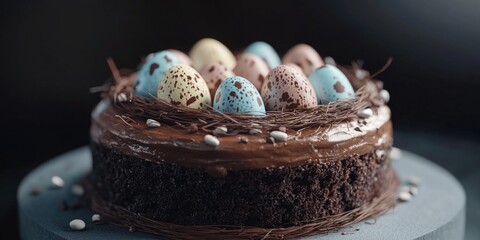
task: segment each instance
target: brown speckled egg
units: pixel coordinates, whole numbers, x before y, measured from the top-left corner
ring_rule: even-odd
[[[167,50],[174,54],[177,58],[179,63],[185,64],[191,66],[192,66],[192,61],[188,55],[181,51],[176,49],[169,49]]]
[[[204,109],[211,104],[211,97],[206,82],[196,70],[189,66],[184,64],[178,64],[168,69],[165,73],[158,87],[157,98],[176,105],[182,105],[191,108],[200,109]]]
[[[233,70],[234,73],[238,76],[240,76],[248,80],[259,90],[260,90],[263,83],[269,71],[269,68],[265,61],[255,55],[248,53],[244,53],[239,55],[237,60],[237,64]]]
[[[310,46],[306,44],[297,44],[288,51],[284,56],[282,60],[283,64],[289,63],[293,63],[301,67],[302,71],[307,76],[309,76],[311,72],[317,68],[323,66],[324,63],[319,54]]]
[[[315,92],[308,79],[301,73],[289,66],[281,65],[270,71],[265,82],[264,83],[261,90],[261,94],[265,104],[267,111],[273,111],[290,110],[298,108],[308,108],[317,106],[317,100]]]
[[[201,75],[204,79],[209,89],[211,96],[214,96],[217,89],[220,85],[226,78],[234,76],[234,73],[226,67],[218,63],[211,63],[209,64],[208,64],[199,71]]]

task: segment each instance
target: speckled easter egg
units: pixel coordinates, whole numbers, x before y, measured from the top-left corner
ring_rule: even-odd
[[[185,64],[191,66],[192,66],[192,62],[189,56],[183,52],[179,50],[175,49],[168,49],[168,51],[172,52],[177,58],[178,59],[178,63]]]
[[[220,85],[226,78],[234,76],[234,73],[230,70],[228,69],[224,66],[218,63],[210,63],[203,67],[200,71],[201,76],[203,77],[209,89],[211,96],[214,96],[217,89]]]
[[[317,69],[309,75],[309,79],[316,93],[317,98],[319,104],[325,104],[339,100],[352,99],[355,97],[353,88],[351,84],[347,78],[339,69],[334,66],[330,65],[325,65]]]
[[[204,38],[195,43],[191,50],[189,54],[194,68],[200,70],[206,65],[212,63],[218,63],[223,65],[229,69],[233,69],[236,64],[236,60],[234,56],[230,50],[224,45],[220,42],[214,39],[208,38]]]
[[[248,114],[255,115],[265,115],[266,113],[264,104],[262,99],[259,93],[253,84],[246,79],[242,77],[237,76],[233,76],[228,78],[224,80],[217,90],[215,96],[214,100],[213,105],[215,109],[221,112],[231,112]]]
[[[293,63],[301,67],[302,70],[306,76],[309,76],[311,72],[317,68],[325,65],[319,54],[310,46],[306,44],[297,44],[288,51],[284,56],[282,60],[283,63]]]
[[[265,42],[261,41],[257,41],[249,45],[243,52],[253,54],[259,57],[266,62],[270,69],[274,68],[281,64],[280,58],[279,56],[272,46]]]
[[[270,71],[261,91],[261,94],[265,102],[266,109],[270,111],[274,111],[289,110],[299,108],[308,108],[317,106],[317,99],[314,90],[306,77],[301,73],[292,67],[284,65],[280,65]]]
[[[244,53],[238,56],[237,64],[233,70],[236,75],[243,77],[248,80],[259,90],[260,90],[263,83],[267,75],[268,75],[269,69],[268,65],[261,59],[257,56],[252,54]]]
[[[293,68],[299,72],[303,75],[305,76],[305,74],[304,74],[302,69],[299,65],[292,63],[285,63],[287,64],[282,64],[288,66],[289,66]]]
[[[166,70],[178,63],[177,57],[170,51],[165,50],[156,53],[152,53],[147,56],[143,65],[142,65],[137,73],[137,78],[136,95],[143,96],[151,96],[155,97],[157,93],[158,86]]]
[[[178,64],[167,70],[158,88],[157,98],[168,102],[177,105],[179,104],[190,108],[201,109],[205,109],[211,102],[211,97],[206,83],[199,73],[196,70],[189,66],[184,64]]]

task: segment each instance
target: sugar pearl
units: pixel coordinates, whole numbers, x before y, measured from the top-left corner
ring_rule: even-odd
[[[214,136],[215,135],[219,135],[220,136],[225,135],[228,131],[227,127],[223,126],[218,126],[220,127],[216,127],[213,131]]]
[[[205,135],[204,139],[205,143],[211,146],[217,147],[220,143],[219,139],[216,137],[212,135],[206,134],[208,135]]]
[[[409,191],[409,193],[413,196],[417,195],[419,190],[418,189],[417,187],[410,187],[408,191]]]
[[[386,103],[388,103],[390,99],[390,95],[388,91],[384,89],[382,89],[379,93],[381,97],[384,101]]]
[[[398,200],[402,202],[406,202],[411,200],[412,196],[409,192],[403,191],[404,192],[400,192],[398,196]]]
[[[259,129],[250,129],[249,132],[249,134],[253,135],[262,133],[263,132]]]
[[[51,179],[52,184],[56,187],[59,188],[63,187],[64,185],[64,180],[58,176],[53,176]]]
[[[362,109],[358,111],[358,116],[362,118],[368,118],[372,116],[373,115],[373,111],[369,108],[364,108],[366,109]]]
[[[147,126],[153,128],[162,126],[161,125],[158,121],[151,119],[147,119],[146,124]]]
[[[126,94],[124,93],[120,93],[117,97],[117,101],[120,102],[126,102],[128,99]]]
[[[91,219],[93,223],[98,223],[102,221],[101,215],[97,214],[93,214]]]
[[[280,131],[272,131],[270,134],[271,137],[278,141],[286,141],[288,139],[288,135],[284,132]]]
[[[79,231],[85,229],[86,224],[85,223],[83,220],[79,219],[74,219],[76,220],[72,220],[69,224],[70,228],[73,230]]]

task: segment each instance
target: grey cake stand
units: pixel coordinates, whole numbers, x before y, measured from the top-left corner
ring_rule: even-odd
[[[331,240],[338,239],[368,240],[381,239],[432,239],[448,240],[463,239],[465,224],[465,192],[457,180],[445,170],[425,159],[411,153],[403,151],[401,158],[392,162],[403,184],[410,176],[419,176],[422,181],[420,185],[418,194],[409,202],[401,203],[386,214],[380,217],[375,221],[369,220],[332,233],[304,238],[309,239]],[[83,147],[64,154],[41,165],[25,177],[18,190],[18,199],[21,239],[67,239],[71,240],[84,239],[115,239],[119,240],[142,239],[158,239],[154,236],[138,232],[130,232],[125,228],[108,224],[96,225],[91,222],[92,212],[86,208],[63,210],[59,207],[63,200],[69,202],[74,201],[77,197],[71,193],[71,186],[81,180],[91,170],[91,159],[88,147]],[[83,219],[86,223],[86,228],[82,231],[74,231],[70,229],[69,222],[74,219]],[[57,175],[64,179],[66,185],[62,188],[56,189],[51,187],[51,177]],[[32,189],[39,189],[38,194],[32,194]]]

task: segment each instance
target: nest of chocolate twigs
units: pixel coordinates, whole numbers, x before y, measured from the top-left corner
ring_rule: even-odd
[[[209,133],[219,126],[224,126],[228,128],[230,133],[248,132],[251,128],[260,128],[267,131],[283,127],[293,130],[299,130],[311,127],[324,127],[358,118],[357,114],[359,110],[379,106],[385,104],[378,93],[382,86],[381,82],[371,78],[385,70],[391,62],[390,58],[386,65],[372,76],[353,62],[351,66],[338,66],[346,75],[356,90],[354,99],[337,101],[333,103],[317,106],[313,108],[302,108],[286,111],[267,111],[266,116],[255,116],[247,114],[231,113],[224,113],[217,111],[211,107],[207,109],[194,109],[159,100],[154,97],[140,97],[134,95],[135,78],[127,76],[121,77],[120,72],[110,59],[109,63],[115,82],[109,86],[106,96],[114,102],[114,106],[122,112],[122,118],[126,123],[137,117],[148,119],[153,119],[165,125],[176,126],[189,130],[200,129]],[[363,78],[358,77],[357,71],[363,71]],[[118,101],[120,94],[124,101]]]
[[[395,206],[396,202],[396,191],[398,184],[398,179],[394,172],[390,171],[387,175],[387,185],[385,190],[376,198],[361,207],[339,214],[303,222],[298,225],[288,225],[272,228],[251,226],[211,225],[187,226],[164,222],[151,219],[132,212],[120,206],[115,205],[106,201],[99,195],[95,191],[93,186],[86,181],[84,183],[87,190],[87,199],[93,211],[99,213],[109,221],[114,224],[128,227],[130,231],[140,231],[153,234],[170,239],[281,239],[288,239],[328,233],[343,228],[370,218],[375,218],[385,213]],[[358,229],[347,229],[339,234],[353,234]],[[376,220],[364,222],[367,224],[374,224]]]

